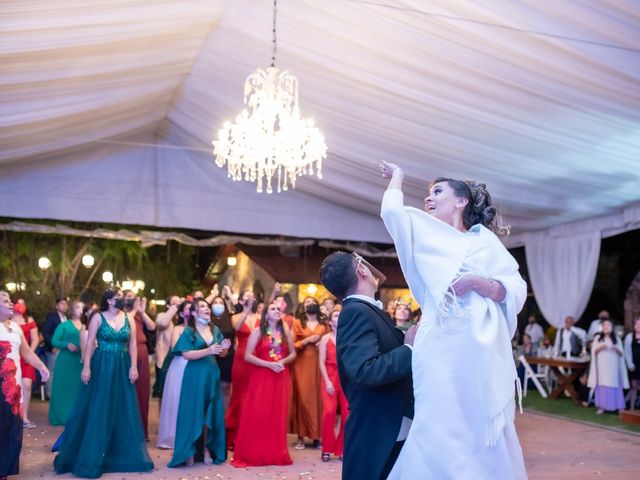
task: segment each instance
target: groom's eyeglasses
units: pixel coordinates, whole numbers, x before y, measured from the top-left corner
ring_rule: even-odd
[[[386,276],[380,271],[372,265],[369,262],[356,252],[352,252],[352,256],[357,260],[356,271],[360,265],[366,266],[370,271],[374,278],[378,279],[378,288],[386,281]]]

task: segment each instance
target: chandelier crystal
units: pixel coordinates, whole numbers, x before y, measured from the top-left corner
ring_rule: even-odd
[[[236,118],[235,123],[226,122],[218,134],[218,139],[212,142],[216,165],[223,168],[226,163],[229,177],[236,181],[257,182],[257,192],[263,192],[265,185],[267,193],[272,193],[274,177],[276,178],[277,192],[286,191],[290,187],[295,188],[297,176],[316,174],[318,178],[322,179],[322,160],[326,158],[327,148],[324,138],[312,119],[301,118],[298,100],[298,79],[285,70],[282,71],[275,67],[275,5],[274,1],[274,50],[271,67],[257,70],[246,79],[244,91],[244,102],[246,107]]]

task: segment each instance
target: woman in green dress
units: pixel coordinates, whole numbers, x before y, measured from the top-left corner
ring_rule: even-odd
[[[174,453],[168,467],[176,467],[184,464],[191,467],[200,457],[205,464],[219,464],[225,461],[227,452],[226,447],[224,413],[220,381],[220,371],[213,355],[225,356],[230,346],[230,341],[224,338],[219,329],[211,323],[211,309],[209,303],[203,299],[193,301],[191,312],[185,328],[173,350],[176,355],[180,355],[188,361],[184,371],[177,420]]]
[[[99,313],[94,314],[90,321],[81,374],[82,383],[66,427],[59,452],[54,461],[55,470],[58,474],[70,472],[79,477],[96,478],[107,472],[141,472],[154,470],[147,450],[134,384],[137,379],[135,322],[129,319],[124,310],[124,303],[121,290],[108,290],[102,297]]]
[[[71,304],[71,318],[57,326],[51,341],[52,345],[60,350],[55,363],[54,374],[49,412],[49,424],[54,425],[64,425],[67,421],[81,384],[81,376],[82,365],[80,347],[80,336],[85,327],[82,321],[84,304],[78,300]]]

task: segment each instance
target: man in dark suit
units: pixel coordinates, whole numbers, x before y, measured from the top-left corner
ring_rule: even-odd
[[[339,299],[343,300],[343,308],[340,314],[337,335],[337,348],[338,366],[341,384],[349,403],[349,415],[345,426],[344,455],[342,478],[350,480],[365,480],[386,479],[398,456],[407,434],[413,415],[413,401],[411,375],[412,342],[415,336],[415,328],[410,329],[405,336],[393,323],[382,309],[380,302],[374,299],[375,293],[385,277],[358,254],[350,255],[344,252],[335,252],[324,260],[320,270],[321,281],[326,288]]]
[[[51,373],[45,385],[45,390],[47,397],[51,397],[51,389],[55,362],[57,357],[58,349],[54,348],[51,342],[53,336],[56,329],[59,324],[67,320],[66,313],[68,309],[68,302],[67,298],[56,298],[56,311],[48,314],[45,321],[42,331],[44,342],[44,349],[47,362],[47,367]]]

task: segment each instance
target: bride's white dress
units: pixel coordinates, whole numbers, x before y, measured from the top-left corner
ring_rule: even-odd
[[[415,414],[409,434],[389,478],[401,480],[423,479],[488,480],[527,479],[522,452],[514,426],[516,373],[510,342],[516,327],[516,316],[526,297],[526,285],[519,274],[517,264],[493,233],[481,226],[474,226],[465,234],[416,209],[404,206],[400,190],[388,190],[383,201],[382,216],[396,246],[402,268],[413,295],[421,304],[423,315],[414,345],[412,362],[415,403]],[[501,305],[472,291],[457,299],[446,292],[448,288],[460,275],[471,273],[500,281],[508,293]]]

